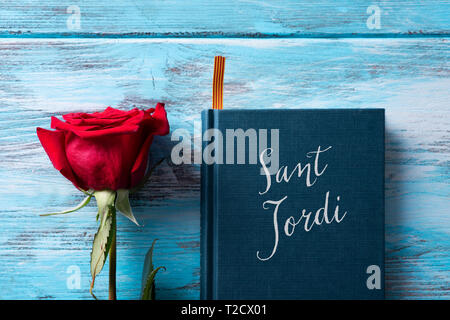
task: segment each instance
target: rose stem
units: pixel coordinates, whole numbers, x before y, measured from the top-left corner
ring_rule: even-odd
[[[112,225],[113,231],[113,237],[110,250],[109,259],[109,300],[116,300],[116,235],[117,231],[116,220],[116,212],[115,208],[112,209],[113,219]]]

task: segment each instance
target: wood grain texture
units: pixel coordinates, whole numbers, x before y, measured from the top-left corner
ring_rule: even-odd
[[[89,253],[96,228],[94,208],[90,206],[77,213],[56,217],[39,217],[38,214],[74,206],[83,196],[52,167],[35,135],[36,126],[49,127],[50,116],[75,111],[95,111],[110,105],[126,109],[136,106],[152,106],[158,101],[166,101],[171,129],[185,128],[192,132],[195,120],[200,120],[200,110],[210,108],[213,56],[220,55],[227,57],[224,90],[224,108],[367,108],[386,108],[386,281],[388,298],[450,298],[450,130],[450,49],[448,39],[348,39],[344,40],[282,39],[129,39],[125,40],[65,39],[1,39],[0,44],[0,219],[0,299],[89,299]],[[167,271],[157,275],[157,297],[161,299],[199,298],[199,167],[194,165],[175,166],[168,159],[157,170],[145,189],[131,198],[137,219],[145,225],[139,228],[121,217],[118,222],[118,298],[123,299],[138,299],[143,259],[153,239],[160,238],[155,251],[155,265],[166,265]],[[168,136],[156,140],[152,148],[152,159],[156,161],[170,154],[172,142]],[[71,290],[66,287],[67,269],[71,265],[80,266],[83,284],[80,290]],[[106,268],[97,281],[97,292],[101,298],[106,298],[107,275]]]
[[[120,35],[127,34],[131,35],[148,34],[168,37],[185,36],[225,36],[229,35],[251,37],[289,35],[350,34],[448,34],[450,30],[448,15],[450,4],[449,0],[430,0],[416,1],[410,0],[388,1],[341,0],[335,1],[325,0],[315,1],[283,0],[260,1],[248,0],[196,0],[190,1],[168,0],[76,0],[48,1],[24,0],[20,1],[3,0],[0,5],[0,31],[3,35],[14,34],[21,36],[32,34],[55,34],[62,36],[90,35],[103,36],[110,34]],[[380,29],[368,29],[366,22],[370,15],[366,9],[371,5],[377,5],[381,11]],[[80,9],[81,24],[79,29],[68,28],[67,21],[71,14],[66,10],[74,4]]]

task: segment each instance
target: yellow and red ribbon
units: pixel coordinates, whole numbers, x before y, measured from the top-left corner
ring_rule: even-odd
[[[225,64],[225,57],[219,56],[215,56],[214,63],[213,87],[213,104],[212,102],[213,109],[219,109],[219,110],[223,109],[223,84]]]

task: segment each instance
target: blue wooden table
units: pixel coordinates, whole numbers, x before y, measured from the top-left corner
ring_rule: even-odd
[[[39,214],[74,206],[83,196],[52,167],[35,134],[36,126],[49,127],[50,116],[77,111],[98,111],[109,105],[125,109],[154,106],[157,101],[165,101],[172,130],[183,128],[192,132],[202,109],[210,108],[213,56],[227,56],[224,95],[224,108],[386,108],[386,294],[391,299],[417,298],[450,299],[450,21],[450,2],[445,0],[413,1],[272,1],[90,0],[6,1],[0,4],[0,299],[88,299],[90,250],[96,229],[95,208],[90,206],[70,215],[43,218]],[[161,299],[199,299],[199,167],[195,165],[176,166],[167,159],[156,171],[149,183],[131,199],[137,218],[144,226],[139,228],[120,216],[118,223],[118,298],[135,299],[139,297],[143,258],[153,239],[160,239],[155,250],[155,264],[168,268],[157,277],[157,297]],[[170,135],[156,140],[152,148],[152,158],[157,160],[170,154],[172,143]],[[96,291],[101,299],[107,297],[107,269],[97,278]],[[71,288],[66,281],[74,270],[80,270],[81,289]]]

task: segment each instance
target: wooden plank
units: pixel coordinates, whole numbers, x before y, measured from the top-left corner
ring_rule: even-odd
[[[158,101],[166,102],[172,129],[185,128],[192,132],[195,120],[199,120],[201,109],[210,108],[213,56],[220,55],[227,57],[224,90],[224,108],[363,108],[367,107],[386,108],[386,273],[388,298],[450,298],[450,246],[449,185],[450,145],[449,41],[445,39],[343,39],[339,40],[287,39],[137,39],[117,40],[74,39],[64,40],[2,39],[0,45],[0,200],[0,299],[70,299],[89,298],[89,253],[96,226],[93,207],[84,208],[81,212],[61,217],[38,217],[39,213],[70,207],[83,197],[53,168],[35,136],[35,126],[48,127],[50,115],[74,111],[95,111],[110,105],[122,108],[153,105]],[[141,269],[145,253],[154,238],[160,239],[155,252],[156,265],[166,265],[167,271],[158,276],[158,297],[162,299],[199,298],[199,168],[195,165],[176,166],[167,160],[156,172],[144,190],[133,196],[132,202],[138,219],[146,226],[139,228],[124,219],[119,219],[118,252],[119,298],[130,299],[139,297]],[[67,269],[70,265],[79,266],[82,277],[82,289],[72,291],[66,287]],[[155,141],[151,156],[155,161],[169,154],[173,143],[168,136]],[[100,297],[106,297],[106,271],[99,278],[97,289]]]
[[[369,2],[365,1],[343,0],[336,1],[328,0],[313,1],[283,0],[260,1],[224,0],[211,1],[205,0],[184,1],[170,0],[163,1],[115,0],[65,0],[61,1],[53,0],[42,2],[31,0],[14,1],[8,0],[0,3],[0,33],[4,36],[18,33],[22,37],[30,34],[45,36],[49,34],[56,36],[88,36],[94,32],[98,36],[127,34],[137,36],[142,35],[171,37],[178,36],[242,36],[246,37],[306,35],[315,36],[319,35],[386,34],[448,34],[450,30],[448,15],[450,4],[449,0],[438,0],[416,1],[410,0]],[[379,24],[368,18],[374,15],[380,17]]]

